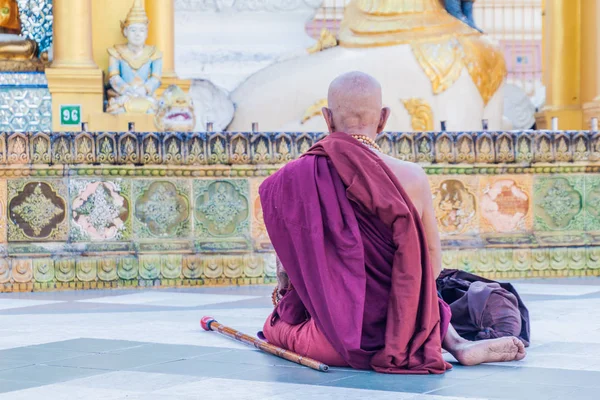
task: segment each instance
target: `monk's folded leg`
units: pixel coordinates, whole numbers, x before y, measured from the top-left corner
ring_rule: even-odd
[[[443,342],[443,348],[452,354],[462,365],[469,366],[477,365],[485,363],[500,362],[519,361],[525,358],[526,352],[524,343],[518,337],[505,337],[497,339],[492,339],[473,342],[460,337],[455,329],[450,325]]]
[[[279,319],[271,325],[272,316],[269,316],[263,327],[263,333],[268,342],[276,346],[289,350],[302,356],[312,358],[333,367],[348,367],[348,365],[332,346],[322,333],[318,329],[313,319],[311,319],[299,325],[291,325]]]

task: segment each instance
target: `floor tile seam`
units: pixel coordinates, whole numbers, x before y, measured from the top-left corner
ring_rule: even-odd
[[[343,377],[319,383],[314,385],[307,385],[310,386],[314,386],[333,387],[331,386],[327,386],[330,385],[333,383],[342,381],[347,379],[354,378],[361,376],[361,374],[359,373],[355,373],[355,374],[348,376]]]
[[[576,358],[594,358],[598,359],[600,364],[600,353],[592,355],[584,354],[567,354],[560,352],[546,352],[542,353],[536,352],[528,352],[529,359],[532,356],[566,356]]]
[[[17,367],[4,368],[0,368],[0,373],[1,373],[15,369],[27,367],[31,367],[37,365],[35,364],[28,364],[24,365],[20,365]]]
[[[131,370],[128,368],[108,369],[102,368],[86,367],[80,366],[82,367],[76,367],[61,365],[48,365],[51,366],[63,367],[67,368],[86,369],[99,370],[115,372],[120,371],[126,371]],[[156,365],[165,364],[173,362],[183,361],[186,359],[179,358],[175,359],[166,361],[154,362],[137,366],[134,368],[143,368],[152,366]],[[63,361],[65,360],[60,360]]]
[[[32,365],[40,365],[44,363],[53,362],[58,362],[68,360],[85,357],[100,355],[104,354],[108,354],[109,353],[97,352],[91,352],[89,353],[84,353],[76,355],[62,357],[54,359],[37,362],[33,362]]]
[[[341,388],[348,389],[344,387],[335,387],[323,385],[322,383],[318,384],[297,383],[293,382],[285,382],[262,380],[253,380],[243,379],[229,378],[218,376],[220,377],[209,377],[205,379],[201,379],[202,381],[221,380],[221,381],[225,380],[241,382],[250,382],[252,383],[257,382],[269,384],[274,383],[280,385],[300,386],[307,387],[317,387],[330,388],[334,390],[337,388]],[[273,393],[262,399],[263,400],[267,400],[280,395],[289,394],[289,390],[282,387],[281,390],[277,390]],[[354,388],[350,388],[353,389],[360,390],[371,391],[386,392],[381,390],[366,389]],[[157,394],[165,394],[164,391],[166,389],[162,389],[157,392],[156,390]],[[345,377],[334,380],[335,381],[344,379],[349,377]]]
[[[230,353],[235,351],[237,349],[231,349],[227,350],[212,352],[195,356],[189,357],[184,358],[184,360],[197,360],[207,356],[212,356],[220,354]],[[217,361],[215,362],[226,363],[231,363],[233,362]],[[214,362],[210,360],[206,361],[212,362]],[[202,346],[196,346],[199,347],[204,347]]]
[[[72,351],[79,352],[87,354],[98,354],[112,351],[116,351],[129,349],[141,347],[147,345],[151,345],[156,344],[151,342],[145,342],[129,341],[132,343],[136,343],[135,345],[109,350],[96,351],[90,352],[77,350],[73,350],[65,347],[56,347],[52,345],[56,344],[76,340],[87,340],[107,342],[124,341],[121,339],[100,339],[80,336],[82,337],[79,337],[51,342],[36,345],[22,346],[17,348],[31,348],[34,346],[48,346],[42,349],[45,350],[49,350]]]
[[[584,384],[577,383],[575,384],[551,383],[546,383],[538,381],[524,380],[512,380],[508,383],[519,384],[523,384],[525,385],[532,384],[558,388],[560,387],[579,388],[583,388],[598,389],[600,392],[600,384],[595,386],[591,386]],[[487,383],[493,384],[502,383],[507,383],[506,379],[502,381],[498,380],[489,379]],[[483,377],[476,380],[486,381],[488,377]],[[463,384],[468,382],[462,382]]]
[[[14,382],[26,384],[33,382],[34,383],[40,383],[40,386],[45,385],[47,385],[47,383],[41,383],[38,381],[28,380],[14,379],[10,379],[0,378],[0,383],[5,382]]]
[[[197,377],[203,377],[201,376],[178,373],[174,373],[166,371],[157,372],[155,371],[149,372],[151,371],[139,371],[139,369],[157,365],[168,364],[180,361],[188,361],[180,359],[176,360],[146,365],[133,367],[120,370],[121,371],[145,372],[154,373],[160,373],[172,375],[188,376]],[[235,371],[237,372],[226,373],[226,375],[222,375],[210,377],[206,378],[222,378],[240,373],[240,371]],[[265,366],[263,365],[247,364],[253,366],[253,368],[250,368],[242,372],[247,372],[259,369]],[[232,364],[230,363],[216,362],[222,364]],[[118,369],[113,371],[119,371]]]
[[[86,370],[101,371],[104,373],[112,372],[117,371],[122,371],[120,370],[108,369],[97,367],[74,366],[69,366],[65,365],[55,364],[47,363],[49,364],[36,364],[36,366],[49,367],[61,368],[65,368],[79,370]],[[75,378],[73,379],[79,379],[79,377]],[[63,361],[65,360],[60,360]]]

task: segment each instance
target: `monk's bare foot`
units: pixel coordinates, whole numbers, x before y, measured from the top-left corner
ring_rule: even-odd
[[[515,337],[507,337],[503,338],[472,342],[464,342],[456,346],[451,353],[462,365],[469,366],[478,365],[484,363],[518,361],[524,359],[526,355],[525,347],[522,341]]]

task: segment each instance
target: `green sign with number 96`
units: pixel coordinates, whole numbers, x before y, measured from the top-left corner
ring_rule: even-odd
[[[81,105],[61,105],[60,110],[61,118],[60,116],[61,125],[77,125],[81,124]]]

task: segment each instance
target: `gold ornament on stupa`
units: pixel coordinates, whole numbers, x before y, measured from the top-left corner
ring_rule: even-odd
[[[122,31],[129,26],[133,24],[143,24],[148,25],[150,21],[147,16],[143,3],[143,0],[134,0],[134,3],[127,16],[125,21],[121,21],[121,27]]]
[[[502,52],[482,34],[448,13],[440,0],[354,0],[347,6],[338,37],[340,46],[359,48],[410,44],[416,58],[425,73],[431,81],[434,94],[439,94],[447,90],[460,78],[462,71],[466,68],[478,89],[485,104],[487,104],[500,87],[507,73],[506,64]]]
[[[479,34],[479,32],[473,29],[448,13],[439,0],[354,0],[348,5],[340,28],[339,37],[340,45],[347,47],[362,47],[385,46],[410,43],[417,41]]]

